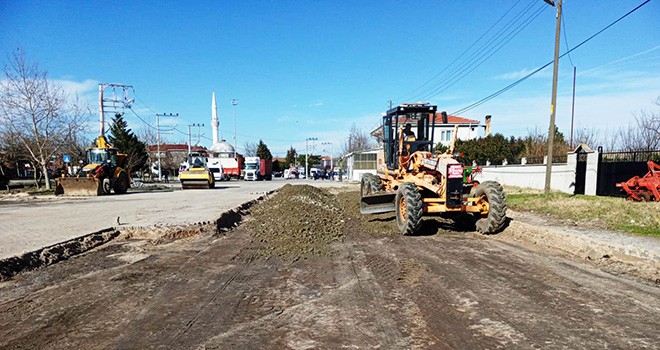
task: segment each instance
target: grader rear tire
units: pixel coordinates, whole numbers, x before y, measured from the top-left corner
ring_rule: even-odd
[[[403,235],[413,235],[417,233],[421,226],[423,210],[421,195],[416,187],[413,183],[404,183],[399,188],[395,197],[396,209],[396,220],[398,228]]]
[[[500,184],[494,181],[485,181],[475,188],[474,197],[480,197],[482,201],[486,201],[490,207],[487,216],[481,218],[476,221],[476,228],[478,232],[485,234],[492,234],[502,229],[506,221],[506,208],[507,210],[506,200],[503,189]]]

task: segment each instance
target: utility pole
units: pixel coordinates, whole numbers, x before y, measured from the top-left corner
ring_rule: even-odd
[[[551,108],[551,115],[548,136],[548,143],[546,171],[544,192],[547,194],[551,191],[551,178],[552,168],[553,148],[555,129],[556,103],[558,68],[559,59],[560,37],[562,6],[562,0],[558,0],[556,6],[557,10],[556,17],[556,24],[555,47],[554,55],[553,76]],[[555,6],[555,2],[552,0],[543,0],[552,6]]]
[[[308,178],[309,173],[308,170],[308,141],[312,141],[319,140],[316,138],[308,138],[305,140],[306,142],[305,167],[305,178]]]
[[[157,120],[157,148],[158,170],[158,177],[159,181],[162,181],[161,161],[160,142],[160,132],[159,121],[159,117],[163,117],[168,116],[174,117],[174,116],[178,117],[178,113],[174,114],[172,113],[166,114],[168,113],[164,113],[162,114],[156,114]]]
[[[194,124],[188,125],[188,154],[192,153],[191,152],[191,127],[204,127],[204,124],[192,123]]]
[[[238,99],[232,99],[231,102],[233,109],[234,129],[234,158],[236,158],[236,148],[238,147],[237,143],[236,134],[236,107],[238,103]]]
[[[330,145],[331,147],[330,156],[331,164],[330,162],[330,167],[331,181],[332,179],[334,170],[333,161],[333,143],[331,142],[322,142],[322,145]]]
[[[129,85],[110,83],[99,83],[99,113],[100,135],[104,136],[105,127],[104,116],[105,112],[112,113],[120,113],[117,109],[118,105],[122,108],[131,108],[131,105],[134,101],[134,99],[129,99],[129,89],[132,91],[133,87]],[[104,97],[104,91],[108,88],[112,88],[113,92],[112,98],[108,98]],[[115,93],[115,89],[121,89],[122,93],[122,98],[118,97]],[[108,107],[112,109],[111,111],[106,111],[104,107]]]
[[[573,84],[572,99],[571,116],[571,120],[570,141],[570,147],[572,151],[573,149],[573,134],[574,118],[575,98],[576,75],[576,68],[574,65],[573,70]]]

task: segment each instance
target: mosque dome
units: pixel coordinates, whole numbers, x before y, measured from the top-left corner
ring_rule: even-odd
[[[209,151],[213,153],[234,153],[234,148],[231,144],[224,140],[221,140],[221,141],[214,144],[210,147]]]

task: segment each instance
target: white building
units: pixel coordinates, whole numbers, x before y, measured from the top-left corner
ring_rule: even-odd
[[[243,156],[235,152],[235,147],[225,140],[220,140],[219,131],[219,120],[217,112],[217,108],[215,92],[213,90],[212,97],[212,116],[211,123],[213,135],[213,145],[208,149],[209,157],[208,167],[214,174],[214,176],[224,179],[228,177],[239,179],[243,166]]]
[[[462,140],[471,140],[488,135],[490,131],[490,116],[486,116],[484,124],[477,120],[470,119],[451,115],[447,115],[447,122],[443,124],[442,113],[436,113],[435,118],[435,124],[433,132],[433,136],[435,145],[439,143],[445,146],[449,146],[452,139],[455,127],[458,126],[457,139]],[[370,133],[377,141],[382,148],[383,135],[382,124]],[[410,123],[415,131],[416,121],[411,120]],[[407,122],[404,118],[400,120],[401,125]]]

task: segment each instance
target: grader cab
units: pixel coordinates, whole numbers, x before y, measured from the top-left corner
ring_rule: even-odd
[[[454,157],[453,152],[457,131],[454,127],[452,144],[446,153],[434,152],[434,135],[438,118],[437,107],[427,103],[401,104],[389,110],[383,118],[383,139],[385,163],[377,169],[377,175],[365,174],[361,182],[361,203],[360,208],[362,214],[373,214],[395,211],[398,228],[403,235],[418,233],[424,215],[440,215],[459,220],[469,218],[474,221],[478,231],[484,233],[493,233],[503,229],[506,217],[506,199],[502,188],[497,182],[491,181],[477,182],[467,175],[471,169],[463,165]],[[447,123],[447,114],[442,111],[440,123]]]

